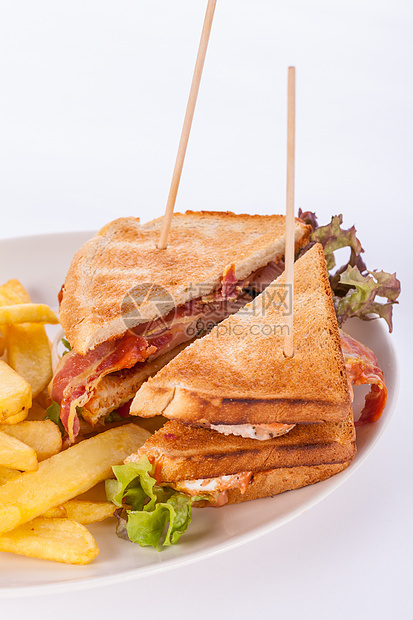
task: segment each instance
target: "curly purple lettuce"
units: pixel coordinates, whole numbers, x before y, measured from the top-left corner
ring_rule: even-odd
[[[391,332],[393,328],[392,319],[393,304],[398,304],[397,300],[401,289],[400,282],[395,275],[382,271],[369,271],[360,255],[364,251],[357,236],[355,226],[345,229],[341,227],[343,219],[342,214],[332,217],[330,224],[319,227],[315,213],[311,212],[302,212],[300,208],[298,216],[307,224],[311,224],[313,231],[310,237],[310,243],[320,242],[323,246],[329,271],[336,266],[334,251],[344,247],[350,247],[350,256],[348,262],[330,275],[330,283],[333,293],[333,299],[339,326],[343,325],[348,318],[356,317],[368,321],[381,317],[385,319]],[[387,300],[378,302],[377,297]]]

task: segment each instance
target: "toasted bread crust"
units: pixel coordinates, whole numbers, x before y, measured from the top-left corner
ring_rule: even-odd
[[[261,441],[234,436],[225,436],[213,430],[196,428],[173,421],[168,422],[147,441],[137,454],[127,458],[131,461],[137,460],[144,455],[158,460],[157,475],[162,482],[175,482],[179,480],[193,480],[201,478],[211,478],[248,471],[257,472],[276,468],[309,467],[345,463],[351,460],[356,452],[354,423],[351,412],[345,420],[340,422],[309,425],[298,425],[285,435],[269,440]]]
[[[194,425],[221,424],[307,423],[343,420],[350,410],[350,397],[346,372],[323,249],[320,244],[316,244],[295,263],[294,306],[294,357],[288,360],[283,353],[284,334],[279,328],[285,321],[282,309],[270,301],[284,288],[283,274],[253,302],[215,327],[208,335],[192,344],[140,388],[132,404],[131,413],[145,417],[161,413],[166,417]]]
[[[155,303],[142,302],[139,307],[140,317],[131,316],[126,327],[124,320],[125,311],[124,298],[136,287],[148,283],[157,285],[167,291],[176,307],[193,298],[207,294],[219,286],[226,268],[234,263],[236,277],[241,280],[260,267],[283,256],[285,216],[236,215],[232,213],[210,212],[188,212],[173,215],[168,246],[165,250],[157,250],[162,218],[141,225],[138,218],[121,218],[107,225],[75,254],[65,281],[60,311],[60,321],[70,344],[81,354],[107,340],[115,338],[139,323],[142,316],[148,321],[160,315]],[[296,219],[296,243],[299,248],[308,237],[310,227]]]
[[[250,483],[243,495],[239,489],[231,489],[227,492],[228,500],[227,504],[234,504],[256,499],[274,496],[283,492],[296,489],[322,481],[344,470],[351,464],[351,460],[343,463],[309,466],[302,466],[276,469],[254,473]],[[208,502],[203,501],[193,504],[198,507],[207,507],[212,505]]]
[[[341,420],[347,416],[349,409],[349,401],[344,399],[340,402],[332,402],[327,399],[318,399],[306,400],[298,398],[275,398],[266,400],[249,398],[239,399],[227,399],[216,397],[212,397],[180,388],[170,389],[144,384],[139,394],[139,400],[134,401],[131,410],[131,414],[143,417],[150,417],[161,414],[168,418],[195,426],[202,426],[209,427],[211,423],[215,425],[268,424],[275,422],[290,424],[307,424]],[[136,405],[144,400],[145,407],[141,409]]]

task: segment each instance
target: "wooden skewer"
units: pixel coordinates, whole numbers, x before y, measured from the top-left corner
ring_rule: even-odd
[[[173,213],[182,171],[194,113],[207,49],[211,30],[214,13],[217,0],[208,0],[208,3],[201,36],[197,57],[190,91],[182,131],[168,198],[158,245],[159,250],[167,248],[167,242]]]
[[[294,183],[295,161],[295,67],[288,67],[288,102],[287,125],[287,162],[286,215],[285,270],[285,283],[287,296],[290,300],[289,312],[286,314],[285,319],[286,326],[284,344],[284,353],[286,357],[290,358],[294,356],[293,341],[293,313],[294,279],[295,225],[294,214]]]

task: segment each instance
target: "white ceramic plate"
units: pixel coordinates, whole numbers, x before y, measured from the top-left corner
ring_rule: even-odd
[[[345,481],[364,460],[386,427],[395,404],[398,390],[398,373],[396,357],[384,321],[364,322],[355,320],[346,324],[346,330],[374,350],[385,373],[389,394],[386,410],[379,422],[360,428],[357,439],[358,453],[352,465],[343,472],[321,483],[274,497],[219,509],[210,508],[194,510],[194,517],[189,531],[177,546],[166,549],[159,553],[152,549],[142,548],[115,537],[113,520],[90,527],[98,542],[101,551],[99,557],[90,566],[74,567],[2,553],[0,557],[0,596],[11,596],[91,587],[128,580],[185,564],[226,550],[258,537],[279,527],[298,516],[320,501]],[[0,284],[11,278],[18,278],[29,291],[34,301],[42,301],[57,309],[57,295],[75,250],[90,237],[92,233],[64,233],[6,240],[0,241]],[[362,394],[358,393],[355,403],[355,411],[361,411]]]

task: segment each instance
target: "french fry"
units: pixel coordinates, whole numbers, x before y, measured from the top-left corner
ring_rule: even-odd
[[[46,512],[43,516],[48,518],[52,517],[61,518],[67,518],[82,524],[86,525],[98,522],[112,516],[116,510],[116,506],[110,502],[95,502],[83,500],[73,499]]]
[[[83,500],[70,500],[64,505],[67,513],[67,518],[71,519],[80,523],[86,525],[102,521],[113,516],[116,509],[116,506],[110,502],[91,502]]]
[[[79,443],[40,463],[38,472],[27,472],[15,479],[11,480],[0,487],[0,533],[9,531],[43,514],[48,510],[85,492],[99,482],[112,476],[112,466],[123,462],[126,457],[137,450],[151,434],[133,424],[129,424],[114,428]]]
[[[7,425],[7,426],[14,425],[20,422],[25,420],[28,416],[29,410],[25,409],[20,412],[4,420],[3,420],[2,424]]]
[[[58,324],[58,318],[48,305],[44,304],[26,303],[19,303],[14,305],[0,306],[0,325],[9,325],[25,323],[41,323]]]
[[[32,390],[32,398],[36,398],[49,383],[52,377],[52,367],[50,346],[48,338],[43,325],[39,324],[23,324],[21,325],[8,325],[5,331],[5,339],[8,356],[8,364],[20,375],[25,378],[30,385]]]
[[[42,421],[26,421],[13,425],[0,425],[0,432],[3,432],[29,446],[36,452],[38,461],[42,461],[60,452],[62,448],[62,439],[60,431],[57,425],[49,419]]]
[[[64,503],[66,504],[62,504],[50,509],[43,514],[42,517],[47,519],[54,518],[67,518],[67,512],[65,507],[68,502]],[[68,501],[72,501],[74,500],[70,500]]]
[[[90,563],[99,554],[99,548],[94,538],[84,526],[68,519],[54,519],[38,518],[17,528],[6,534],[0,535],[0,551],[9,552],[34,558],[52,560],[65,563],[81,565]]]
[[[5,350],[5,341],[4,336],[3,338],[1,331],[0,333],[0,357],[4,354]]]
[[[9,319],[14,316],[20,319],[12,322],[21,323],[21,313],[27,312],[32,307],[38,314],[43,307],[48,313],[52,312],[48,307],[42,304],[30,304],[30,297],[18,280],[11,280],[4,285],[0,287],[0,314],[10,315],[3,327],[4,333],[4,344],[7,349],[9,365],[28,381],[32,388],[32,394],[33,398],[37,397],[48,384],[52,376],[52,370],[50,344],[43,325],[39,324],[21,324],[17,325],[11,324]],[[57,318],[52,313],[54,321]]]
[[[33,472],[38,469],[38,462],[36,453],[33,449],[17,439],[5,433],[0,431],[0,466],[7,467],[13,469]]]
[[[13,279],[0,286],[0,306],[9,305],[20,303],[28,303],[31,301],[29,295],[20,282],[17,279]]]
[[[31,389],[29,383],[2,360],[0,360],[0,422],[18,414],[22,411],[26,411],[31,407],[32,403]]]
[[[22,473],[21,472],[14,469],[9,468],[1,466],[0,467],[0,486],[10,480],[20,475]]]

